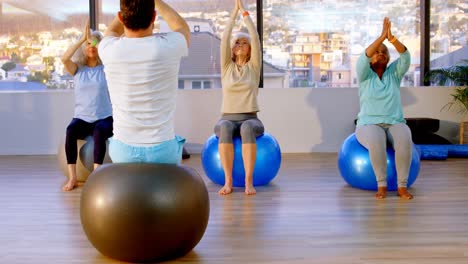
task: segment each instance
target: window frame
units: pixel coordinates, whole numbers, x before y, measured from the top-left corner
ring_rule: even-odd
[[[420,86],[430,86],[429,82],[423,80],[425,75],[429,71],[430,65],[430,16],[431,0],[421,0],[420,3],[420,18],[421,16],[420,25],[420,41],[421,45],[420,54]],[[263,0],[256,0],[257,29],[259,36],[260,40],[261,50],[263,50]],[[98,9],[97,5],[100,4],[100,0],[89,0],[90,21],[90,25],[92,29],[96,30],[97,20],[97,15]],[[264,79],[263,66],[261,72],[259,87],[263,89],[263,77]],[[262,66],[263,64],[263,55],[262,57]]]

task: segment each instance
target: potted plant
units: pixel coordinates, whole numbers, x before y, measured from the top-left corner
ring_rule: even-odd
[[[452,95],[452,101],[446,104],[443,108],[447,108],[458,107],[458,113],[462,115],[462,119],[460,125],[460,144],[468,144],[468,122],[466,118],[468,115],[468,60],[463,60],[461,64],[456,65],[446,68],[442,68],[431,70],[425,75],[425,80],[435,84],[443,86],[445,85],[458,86]]]

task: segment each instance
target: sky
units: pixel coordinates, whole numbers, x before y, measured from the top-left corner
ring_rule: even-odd
[[[21,12],[28,11],[34,13],[48,14],[53,17],[58,17],[56,18],[65,17],[72,13],[87,13],[88,11],[89,0],[75,0],[71,1],[67,0],[3,0],[4,5],[3,12]]]
[[[34,13],[46,14],[54,18],[61,20],[66,20],[67,16],[78,13],[88,13],[89,0],[8,0],[3,0],[4,5],[3,9],[4,13],[23,13],[27,11]],[[230,10],[234,2],[233,0],[167,0],[166,3],[174,6],[176,10],[185,11],[179,9],[193,7],[199,9],[203,6],[205,9],[218,10]],[[102,0],[103,13],[116,13],[119,7],[119,1],[115,0]],[[243,0],[245,5],[255,3],[257,0]]]

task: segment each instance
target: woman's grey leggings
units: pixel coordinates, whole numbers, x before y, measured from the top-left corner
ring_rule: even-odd
[[[261,121],[257,117],[256,113],[251,113],[247,114],[223,114],[222,118],[218,121],[214,129],[215,133],[219,139],[219,143],[223,143],[232,144],[234,136],[240,136],[243,144],[256,143],[256,138],[264,133],[264,127]]]
[[[378,187],[387,187],[387,172],[386,147],[387,139],[393,146],[395,150],[395,164],[397,173],[398,187],[407,187],[407,182],[412,156],[412,143],[411,132],[408,126],[402,123],[392,125],[386,124],[366,125],[358,126],[356,129],[356,136],[359,143],[368,149],[372,166],[377,179]]]

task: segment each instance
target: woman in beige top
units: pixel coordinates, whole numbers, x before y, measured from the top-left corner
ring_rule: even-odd
[[[264,131],[263,123],[256,117],[259,110],[257,102],[258,86],[260,79],[262,56],[259,37],[252,20],[242,4],[241,0],[235,0],[235,6],[227,25],[221,41],[221,74],[223,94],[222,107],[222,117],[215,127],[215,132],[219,139],[219,150],[221,162],[225,173],[225,184],[218,194],[225,195],[232,193],[232,174],[234,155],[233,136],[240,135],[242,142],[242,154],[245,171],[245,194],[250,195],[257,194],[253,184],[253,174],[256,157],[256,137],[262,135]],[[241,11],[244,22],[248,30],[248,34],[241,32],[237,33],[231,38],[232,30],[239,11]]]

